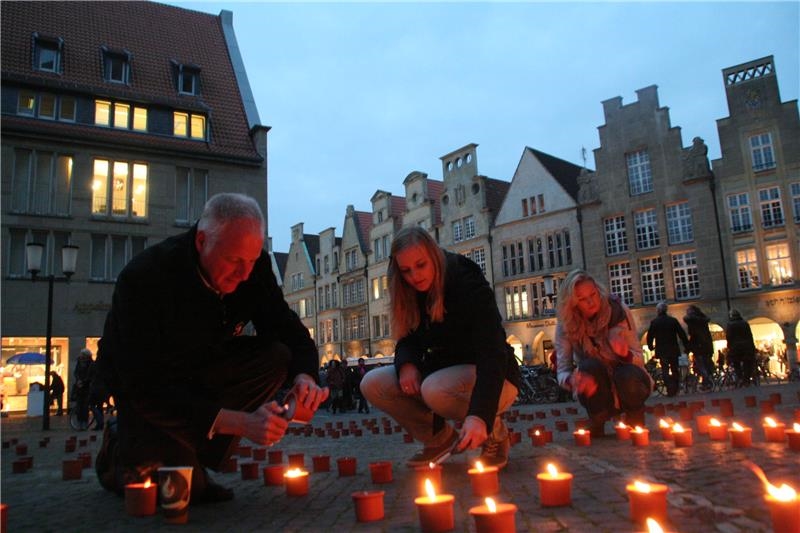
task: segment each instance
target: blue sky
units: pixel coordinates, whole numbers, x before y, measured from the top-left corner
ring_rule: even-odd
[[[636,101],[636,89],[658,85],[660,105],[670,108],[671,125],[681,127],[684,147],[697,135],[706,141],[711,159],[720,157],[715,120],[728,116],[722,69],[773,54],[783,102],[798,99],[800,60],[800,2],[559,2],[302,3],[298,2],[169,2],[190,9],[217,14],[223,9],[232,11],[234,27],[262,123],[272,128],[269,134],[269,229],[275,251],[289,251],[291,225],[303,221],[305,233],[316,234],[332,226],[340,236],[347,205],[371,212],[370,198],[379,189],[403,196],[403,180],[412,170],[426,172],[430,178],[442,180],[440,157],[469,143],[477,143],[478,172],[496,179],[510,180],[526,145],[580,165],[582,146],[588,151],[587,167],[595,169],[592,151],[600,146],[597,128],[604,123],[601,101],[621,95],[624,105]]]

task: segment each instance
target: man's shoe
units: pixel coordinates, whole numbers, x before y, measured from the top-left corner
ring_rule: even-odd
[[[454,445],[458,439],[458,435],[455,431],[451,429],[451,435],[443,444],[435,447],[427,447],[427,446],[407,460],[406,464],[410,467],[428,466],[431,463],[436,463],[447,454],[451,452]]]
[[[204,490],[196,494],[191,494],[191,503],[199,505],[216,503],[220,502],[229,501],[234,498],[234,491],[209,480]]]
[[[507,465],[510,446],[510,436],[507,431],[505,438],[497,441],[493,435],[489,436],[482,446],[482,452],[478,460],[485,466],[493,466],[501,469]]]

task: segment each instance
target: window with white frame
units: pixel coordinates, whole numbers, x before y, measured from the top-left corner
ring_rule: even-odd
[[[381,298],[380,281],[380,277],[376,277],[371,279],[371,292],[372,300],[377,300]]]
[[[486,274],[486,256],[484,248],[476,248],[463,252],[463,256],[464,255],[469,258],[479,266],[484,275]]]
[[[76,118],[76,102],[74,97],[66,96],[60,96],[58,99],[58,118],[60,121],[75,122]]]
[[[758,171],[770,169],[776,166],[773,153],[773,145],[770,133],[764,133],[750,137],[750,145],[752,165],[754,171]]]
[[[192,224],[200,218],[207,199],[208,189],[208,170],[182,167],[176,167],[176,211],[175,220],[177,224],[182,225]]]
[[[507,243],[502,246],[503,266],[503,272],[505,277],[514,276],[524,273],[524,268],[523,245],[521,240],[515,243]]]
[[[508,320],[515,320],[529,317],[529,310],[527,289],[526,285],[505,286],[506,314]]]
[[[372,316],[372,338],[382,338],[383,336],[381,329],[381,317],[377,315]]]
[[[130,104],[121,102],[114,102],[107,100],[95,100],[95,125],[101,126],[112,127],[119,129],[132,129],[140,131],[147,131],[147,109],[139,106],[131,106]]]
[[[90,264],[90,278],[95,281],[115,281],[124,266],[136,255],[146,247],[146,238],[122,235],[91,234]]]
[[[544,239],[540,236],[536,238],[536,259],[539,271],[545,268],[544,249]]]
[[[331,307],[333,308],[338,307],[338,297],[339,289],[338,284],[334,282],[334,283],[331,284]]]
[[[206,140],[206,117],[203,115],[185,112],[175,111],[173,114],[173,135],[177,137],[184,137],[197,140]]]
[[[752,231],[752,218],[748,192],[728,195],[727,199],[729,218],[731,227],[731,231],[735,233],[739,232]]]
[[[624,216],[620,215],[615,217],[605,218],[604,225],[606,255],[611,256],[626,253],[628,250],[625,220]]]
[[[648,304],[654,304],[665,299],[665,289],[663,263],[661,257],[648,258],[640,259],[639,264],[643,303]]]
[[[26,247],[28,243],[36,242],[44,246],[39,276],[48,276],[52,274],[58,277],[63,275],[62,252],[63,246],[70,244],[71,233],[66,232],[33,230],[22,228],[16,228],[10,227],[8,231],[8,247],[3,250],[7,270],[9,278],[25,278],[29,276],[27,261]]]
[[[72,156],[53,152],[15,148],[14,153],[12,182],[11,207],[12,212],[61,216],[70,215],[73,160]]]
[[[324,295],[324,288],[322,287],[318,287],[317,292],[317,296],[318,312],[320,312],[324,310],[325,309],[324,304],[325,304]]]
[[[332,307],[332,289],[336,290],[332,285],[328,284],[324,288],[324,309],[328,309]]]
[[[790,183],[790,192],[792,201],[793,219],[795,223],[800,223],[800,182]]]
[[[463,232],[463,225],[461,220],[457,220],[452,222],[452,226],[453,242],[459,242],[464,239]]]
[[[27,90],[20,90],[17,99],[17,115],[34,116],[36,111],[36,102],[37,98],[35,92]]]
[[[769,245],[765,247],[765,252],[769,277],[769,281],[772,286],[776,286],[790,284],[794,283],[790,252],[788,244],[784,243]]]
[[[522,213],[522,217],[524,218],[529,216],[528,199],[524,197],[521,201]]]
[[[345,252],[345,259],[346,267],[345,271],[349,272],[357,268],[358,266],[357,252],[356,249],[352,249]]]
[[[329,255],[325,255],[323,259],[323,269],[324,274],[328,274],[330,271],[330,259]]]
[[[784,225],[784,217],[779,186],[763,189],[758,190],[761,216],[762,220],[762,225],[765,229]]]
[[[34,35],[34,55],[33,60],[35,69],[41,71],[54,73],[58,73],[62,72],[62,61],[61,57],[63,49],[63,39],[50,39]]]
[[[110,215],[116,217],[145,218],[147,213],[148,166],[146,164],[121,161],[111,161],[103,159],[95,159],[93,163],[92,202],[92,215]]]
[[[104,79],[111,82],[127,84],[130,80],[130,57],[128,53],[124,52],[116,52],[104,49],[103,53]]]
[[[535,244],[535,240],[532,238],[528,238],[527,241],[528,267],[528,272],[533,272],[542,267],[537,267],[536,259]]]
[[[374,244],[375,260],[379,261],[389,257],[390,253],[390,239],[389,235],[384,235],[374,240]]]
[[[38,95],[39,100],[38,115],[39,119],[51,120],[55,120],[56,116],[56,99],[55,95],[47,93],[42,93]]]
[[[685,251],[687,252],[676,253],[671,256],[672,262],[673,280],[675,288],[675,296],[676,300],[683,300],[700,297],[699,276],[695,251]]]
[[[755,249],[742,249],[735,252],[737,271],[738,288],[744,290],[753,289],[757,289],[761,287],[761,280],[759,272],[758,258]]]
[[[628,174],[630,195],[635,196],[653,191],[653,184],[651,168],[648,151],[644,150],[626,154],[626,158]]]
[[[180,94],[191,95],[195,95],[199,94],[199,76],[200,72],[198,68],[185,65],[178,65],[178,91]]]
[[[75,97],[56,95],[49,93],[38,93],[28,90],[20,90],[17,95],[17,105],[16,114],[24,116],[35,117],[46,120],[56,120],[70,122],[75,122]]]
[[[470,239],[475,237],[476,233],[475,220],[475,216],[468,216],[464,218],[464,239]]]
[[[541,316],[545,307],[544,285],[542,280],[538,282],[531,282],[530,295],[531,316]]]
[[[693,233],[693,227],[691,211],[688,202],[681,202],[666,207],[666,218],[669,243],[672,245],[691,242],[694,240]]]
[[[553,268],[556,266],[555,261],[555,250],[554,237],[552,234],[546,236],[547,242],[548,264],[548,268]]]
[[[304,277],[302,272],[301,272],[291,274],[290,281],[290,286],[292,291],[296,291],[302,289],[304,286]]]
[[[564,252],[566,263],[566,265],[572,265],[573,260],[572,256],[571,239],[569,230],[563,230],[563,240]]]
[[[634,212],[634,220],[636,239],[636,243],[637,249],[642,250],[653,248],[659,246],[660,242],[658,230],[657,211],[653,208],[642,210]]]
[[[629,306],[633,304],[633,288],[630,262],[627,261],[608,265],[609,287],[610,292],[617,295],[623,303]]]

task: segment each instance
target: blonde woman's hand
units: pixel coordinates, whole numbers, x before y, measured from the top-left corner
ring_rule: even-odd
[[[589,374],[575,370],[571,377],[571,386],[572,390],[577,392],[577,394],[589,397],[593,396],[596,392],[598,387],[596,380]]]
[[[400,368],[399,377],[399,383],[401,391],[405,394],[411,396],[416,395],[420,393],[421,379],[421,373],[414,364],[406,363]]]

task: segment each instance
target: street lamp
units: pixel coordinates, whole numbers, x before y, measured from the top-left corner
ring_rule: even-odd
[[[46,332],[45,373],[43,419],[42,430],[49,430],[50,392],[51,351],[52,337],[52,324],[53,290],[55,277],[53,273],[47,276],[48,284],[48,298]],[[26,244],[26,250],[28,270],[31,274],[31,280],[35,282],[38,274],[41,270],[44,245],[40,243],[33,242]],[[62,270],[65,276],[64,280],[68,282],[71,276],[75,273],[77,260],[78,246],[65,244],[62,248]]]
[[[551,274],[544,274],[543,278],[545,293],[551,306],[551,312],[555,313],[555,302],[556,296],[554,296],[554,276]]]

